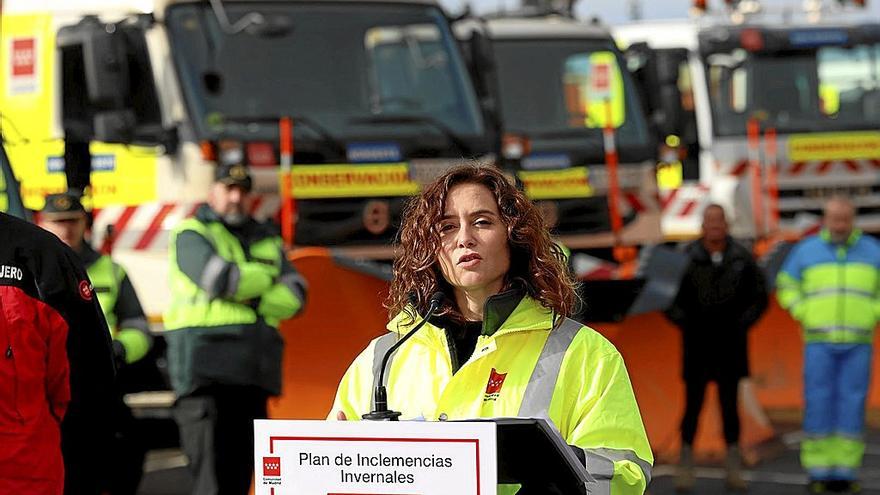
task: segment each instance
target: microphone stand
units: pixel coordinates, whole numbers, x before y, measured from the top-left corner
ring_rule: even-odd
[[[362,419],[373,421],[397,421],[402,413],[398,411],[389,410],[387,404],[387,391],[384,385],[384,377],[387,365],[391,355],[405,342],[424,326],[433,315],[440,305],[445,296],[442,292],[437,292],[432,295],[427,316],[402,338],[386,351],[381,364],[379,379],[374,392],[374,409],[369,413],[362,415]]]

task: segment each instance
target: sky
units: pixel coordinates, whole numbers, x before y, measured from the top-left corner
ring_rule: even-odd
[[[616,24],[625,22],[629,20],[629,5],[636,1],[641,4],[642,13],[644,18],[648,19],[688,17],[691,0],[578,0],[576,8],[576,14],[579,18],[588,19],[597,14],[606,24]],[[461,11],[466,3],[471,3],[473,10],[478,13],[484,13],[498,10],[501,5],[509,9],[519,6],[520,0],[439,0],[446,10],[453,14]],[[765,0],[761,2],[770,8],[785,6],[792,6],[798,9],[804,0]],[[868,6],[867,11],[875,19],[880,18],[880,0],[867,0]],[[723,0],[707,0],[710,8],[714,5],[720,8],[723,4]],[[825,0],[827,4],[837,0]]]

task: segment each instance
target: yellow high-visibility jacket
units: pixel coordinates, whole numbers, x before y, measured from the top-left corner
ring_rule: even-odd
[[[649,481],[653,457],[627,372],[621,356],[612,344],[595,331],[570,319],[554,317],[554,313],[530,297],[516,296],[510,304],[510,292],[491,297],[486,307],[483,329],[472,356],[454,375],[452,357],[444,329],[428,323],[397,350],[390,360],[385,376],[389,408],[403,413],[402,419],[423,418],[428,420],[503,417],[542,417],[551,420],[567,443],[584,450],[588,471],[600,483],[596,492],[620,495],[643,494]],[[373,392],[383,354],[403,335],[421,321],[421,316],[412,321],[402,312],[388,324],[389,333],[374,340],[353,362],[342,379],[329,418],[334,420],[339,410],[349,419],[357,419],[372,410]],[[506,298],[511,309],[506,317],[493,310],[493,298],[502,307]]]

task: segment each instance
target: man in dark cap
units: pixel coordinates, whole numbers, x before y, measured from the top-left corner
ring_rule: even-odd
[[[219,165],[205,205],[201,206],[193,217],[182,222],[173,230],[170,240],[170,268],[171,302],[164,318],[172,385],[178,397],[174,413],[180,429],[182,446],[189,459],[196,494],[247,494],[250,486],[253,464],[253,420],[267,417],[267,397],[280,394],[283,341],[278,331],[280,322],[299,313],[305,301],[305,282],[287,261],[276,226],[257,222],[248,216],[245,206],[253,181],[244,165]]]
[[[48,195],[39,216],[39,225],[54,234],[75,251],[86,268],[111,333],[113,350],[117,365],[120,369],[119,380],[120,392],[128,389],[126,377],[127,366],[145,357],[153,344],[146,317],[136,293],[123,267],[114,262],[109,255],[103,255],[94,250],[85,239],[88,223],[87,213],[77,196],[67,193]],[[132,495],[136,492],[143,473],[143,464],[146,451],[145,440],[141,437],[130,410],[120,398],[117,402],[116,419],[116,433],[109,491],[113,495]]]
[[[143,358],[149,350],[152,342],[147,320],[137,295],[123,267],[114,262],[108,255],[103,255],[94,250],[85,239],[88,223],[87,213],[77,196],[66,193],[47,195],[44,207],[39,216],[39,225],[57,236],[78,254],[86,267],[112,335],[114,351],[118,362],[130,364]]]

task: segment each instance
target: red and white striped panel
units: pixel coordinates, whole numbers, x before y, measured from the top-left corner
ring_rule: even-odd
[[[817,175],[824,175],[834,171],[838,172],[843,171],[855,174],[872,173],[880,170],[880,159],[860,159],[858,160],[813,161],[799,162],[791,163],[788,167],[784,169],[786,174],[790,176]]]
[[[280,196],[276,194],[263,194],[254,198],[249,210],[250,214],[256,219],[260,221],[273,220],[277,221],[279,220],[278,216],[280,212],[281,201],[282,201]]]
[[[702,185],[685,185],[677,188],[660,192],[660,204],[662,213],[664,218],[673,218],[679,220],[686,219],[696,215],[698,218],[702,213],[703,208],[709,204],[709,187]]]
[[[794,162],[780,166],[784,175],[793,176],[818,175],[824,175],[834,171],[843,171],[855,174],[866,173],[871,173],[880,170],[880,159],[854,159],[856,160],[808,161]],[[750,163],[746,160],[742,160],[726,167],[719,165],[719,169],[721,169],[724,174],[736,177],[740,177],[746,174],[749,170]]]
[[[169,233],[180,221],[193,215],[201,203],[186,202],[182,203],[148,203],[136,206],[113,206],[94,211],[94,222],[92,230],[92,245],[103,252],[108,247],[105,242],[108,225],[113,225],[114,238],[113,249],[163,252],[167,250]],[[274,219],[279,211],[280,197],[275,194],[255,197],[249,209],[250,214],[259,220]]]
[[[723,173],[734,177],[741,177],[747,173],[750,168],[750,164],[748,160],[744,159],[730,165],[722,170]]]
[[[572,263],[575,273],[579,280],[610,280],[616,277],[618,265],[608,261],[582,253],[573,254]]]
[[[107,247],[105,242],[108,225],[113,225],[114,238],[113,249],[135,250],[142,251],[160,251],[167,250],[168,234],[173,227],[180,221],[192,215],[198,207],[198,203],[148,203],[137,206],[112,206],[95,211],[92,232],[92,244],[98,249],[104,251]]]
[[[629,213],[625,210],[628,209],[638,214],[643,213],[647,211],[647,207],[644,202],[644,198],[642,198],[635,192],[624,192],[622,194],[625,207],[624,214]]]
[[[701,222],[701,216],[704,209],[711,201],[708,187],[703,185],[684,185],[678,188],[662,192],[660,197],[661,209],[661,223],[663,234],[671,238],[687,238],[699,235]]]
[[[788,220],[780,219],[780,230],[787,235],[794,236],[801,238],[818,233],[822,227],[822,218],[820,216],[806,212],[801,212],[796,214],[794,218]]]

